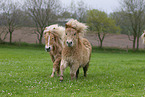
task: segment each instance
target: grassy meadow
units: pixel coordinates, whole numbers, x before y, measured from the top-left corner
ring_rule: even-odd
[[[100,50],[95,47],[92,53],[91,60],[88,72],[88,75],[85,79],[83,76],[83,69],[80,69],[80,72],[78,80],[70,81],[69,67],[65,70],[64,75],[64,81],[62,82],[59,81],[59,77],[56,76],[53,78],[50,77],[52,70],[52,62],[48,53],[42,47],[34,46],[30,47],[28,46],[24,46],[20,47],[18,46],[0,45],[0,97],[10,97],[8,96],[17,97],[54,97],[110,97],[118,97],[118,96],[122,97],[126,96],[126,97],[130,96],[141,97],[141,96],[145,97],[145,51],[135,52],[130,51],[128,52],[121,50]]]

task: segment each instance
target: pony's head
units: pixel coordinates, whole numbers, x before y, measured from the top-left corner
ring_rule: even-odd
[[[77,20],[72,19],[68,21],[65,26],[66,26],[65,35],[66,33],[64,42],[65,46],[71,47],[76,46],[77,43],[78,45],[78,40],[81,39],[86,31],[87,27],[86,25],[77,21]]]
[[[64,36],[65,31],[64,27],[59,26],[56,24],[54,25],[50,25],[50,26],[45,28],[44,32],[45,44],[45,49],[48,53],[49,52],[53,49],[54,45],[61,44],[62,44],[62,40]]]
[[[49,31],[44,34],[45,42],[45,50],[48,52],[50,52],[53,48],[54,43],[56,42],[55,39],[56,37]]]

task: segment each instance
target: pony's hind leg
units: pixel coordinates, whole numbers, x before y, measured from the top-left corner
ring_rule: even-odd
[[[79,67],[76,73],[76,80],[78,77],[79,71]]]
[[[89,66],[89,61],[84,68],[83,66],[84,73],[84,77],[88,76],[87,75],[87,71]]]
[[[60,56],[57,60],[57,69],[56,67],[57,76],[59,76],[60,66],[61,58]]]

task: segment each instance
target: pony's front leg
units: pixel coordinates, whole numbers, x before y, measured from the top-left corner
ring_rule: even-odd
[[[76,64],[72,64],[71,68],[70,66],[70,71],[71,79],[72,81],[75,77],[76,79],[76,75],[78,68],[79,70],[79,63],[74,63]],[[77,76],[78,76],[78,75],[77,74]]]
[[[51,76],[52,77],[54,77],[55,71],[55,69],[53,65],[53,70]]]
[[[59,76],[59,72],[60,64],[59,66],[61,59],[61,57],[59,57],[54,61],[53,66],[53,70],[51,76],[51,77],[55,77],[54,76],[55,71],[57,71],[57,76]]]
[[[60,77],[60,81],[63,81],[63,73],[65,69],[68,65],[67,61],[66,61],[62,59],[61,61],[60,70],[61,74]]]

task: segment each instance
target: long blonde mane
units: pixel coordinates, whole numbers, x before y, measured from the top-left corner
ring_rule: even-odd
[[[83,38],[84,34],[84,32],[85,34],[87,30],[87,26],[83,23],[78,22],[79,21],[73,19],[69,20],[66,24],[66,29],[67,27],[70,28],[68,27],[76,29],[79,34],[80,32],[80,36],[82,36]]]
[[[55,25],[51,25],[45,28],[44,33],[44,34],[48,32],[52,33],[53,34],[58,36],[59,37],[59,41],[62,45],[63,44],[63,40],[65,33],[65,28],[61,26],[58,26],[58,24],[53,24]]]

